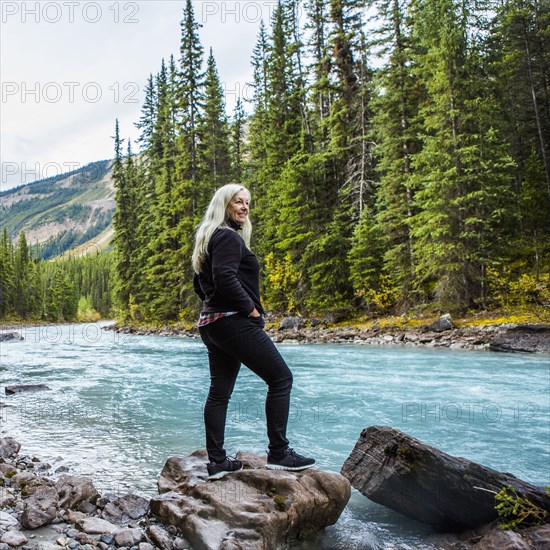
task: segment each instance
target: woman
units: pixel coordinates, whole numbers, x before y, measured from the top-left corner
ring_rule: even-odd
[[[250,192],[239,184],[227,184],[216,191],[197,231],[193,255],[194,287],[203,303],[198,325],[201,337],[208,350],[211,384],[204,410],[209,479],[217,479],[228,473],[242,469],[242,463],[232,457],[228,457],[224,448],[224,435],[228,404],[242,362],[267,383],[268,391],[265,406],[269,444],[267,468],[297,471],[310,467],[315,463],[314,459],[301,456],[288,446],[286,435],[292,382],[292,373],[264,330],[263,310],[259,293],[259,262],[249,248],[252,227],[249,218]]]

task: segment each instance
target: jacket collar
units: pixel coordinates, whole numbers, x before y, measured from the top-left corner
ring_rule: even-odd
[[[237,231],[238,230],[242,229],[242,225],[234,221],[228,217],[226,217],[225,220],[226,224],[233,229]]]

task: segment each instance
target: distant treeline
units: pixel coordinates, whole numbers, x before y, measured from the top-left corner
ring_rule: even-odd
[[[475,0],[288,0],[279,3],[267,28],[262,22],[252,57],[254,94],[247,115],[240,100],[232,117],[226,116],[223,90],[212,51],[205,59],[191,0],[187,0],[183,12],[179,58],[162,61],[159,73],[149,76],[140,121],[139,156],[125,150],[116,124],[114,177],[117,189],[115,223],[116,300],[128,318],[166,321],[195,315],[198,304],[192,290],[191,254],[195,229],[215,188],[229,181],[243,182],[253,193],[254,250],[262,262],[265,303],[273,311],[310,314],[332,311],[403,311],[416,307],[437,307],[456,310],[494,308],[535,298],[548,289],[550,242],[550,4],[536,0],[504,0],[498,3]]]
[[[40,259],[40,249],[36,246],[30,247],[23,232],[14,246],[5,227],[0,238],[0,320],[18,319],[58,321],[70,321],[75,320],[90,321],[109,316],[112,309],[110,283],[112,268],[111,255],[106,253],[77,258],[59,259],[54,262],[50,262]]]

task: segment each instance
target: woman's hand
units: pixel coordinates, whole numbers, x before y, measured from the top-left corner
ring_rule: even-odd
[[[249,315],[249,317],[257,318],[261,316],[261,315],[257,309],[255,307],[254,309]]]

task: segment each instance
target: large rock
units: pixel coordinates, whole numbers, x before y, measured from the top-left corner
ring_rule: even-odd
[[[12,458],[16,457],[20,449],[21,445],[14,438],[10,437],[7,437],[0,439],[0,458]]]
[[[511,327],[491,340],[489,346],[490,351],[511,352],[550,352],[550,325],[516,325]]]
[[[27,537],[19,531],[8,531],[1,536],[0,541],[12,547],[16,547],[21,546],[27,543],[28,541]]]
[[[55,519],[57,512],[58,498],[58,494],[55,488],[47,485],[43,485],[37,489],[29,498],[25,500],[25,507],[20,519],[23,529],[36,529],[50,523]]]
[[[59,506],[66,509],[73,509],[78,510],[81,505],[86,502],[94,504],[99,496],[99,494],[91,479],[85,477],[68,475],[63,475],[57,481],[56,486],[59,496]]]
[[[34,392],[38,391],[51,390],[48,386],[44,384],[26,384],[22,385],[9,385],[5,387],[5,391],[6,395],[27,392]]]
[[[450,314],[443,314],[435,321],[429,325],[424,328],[429,331],[439,332],[443,332],[451,330],[455,327],[452,321]]]
[[[284,317],[279,326],[279,330],[287,330],[292,329],[296,330],[301,328],[305,325],[304,321],[301,317],[293,316]]]
[[[542,489],[521,481],[512,475],[496,471],[463,458],[451,456],[391,427],[371,426],[363,431],[351,454],[344,464],[341,472],[355,488],[372,500],[411,518],[431,524],[440,531],[456,531],[470,529],[497,519],[494,496],[505,486],[512,485],[519,495],[527,498],[541,508],[550,511],[550,499]]]
[[[509,530],[503,530],[499,522],[494,522],[485,527],[487,532],[478,537],[469,537],[469,533],[463,533],[460,537],[461,541],[471,550],[548,550],[550,547],[550,524],[541,525],[528,528],[524,528],[517,531]]]
[[[109,502],[105,506],[102,515],[103,518],[111,522],[121,524],[126,524],[134,520],[139,519],[148,514],[149,508],[149,501],[143,497],[133,494],[128,494]]]
[[[13,341],[23,341],[24,337],[20,334],[16,332],[7,332],[3,333],[0,333],[0,342]]]
[[[245,469],[216,481],[206,482],[206,451],[197,451],[185,458],[171,457],[167,461],[161,473],[158,484],[161,497],[151,499],[151,510],[163,524],[177,526],[196,550],[236,549],[247,550],[272,550],[293,540],[309,538],[323,528],[336,522],[350,497],[350,484],[342,476],[315,469],[309,469],[299,472],[274,471],[265,469],[265,459],[249,453],[239,453],[238,457],[244,462]]]
[[[85,517],[77,522],[76,525],[77,528],[85,533],[90,534],[116,534],[121,528],[103,519],[95,517]]]

